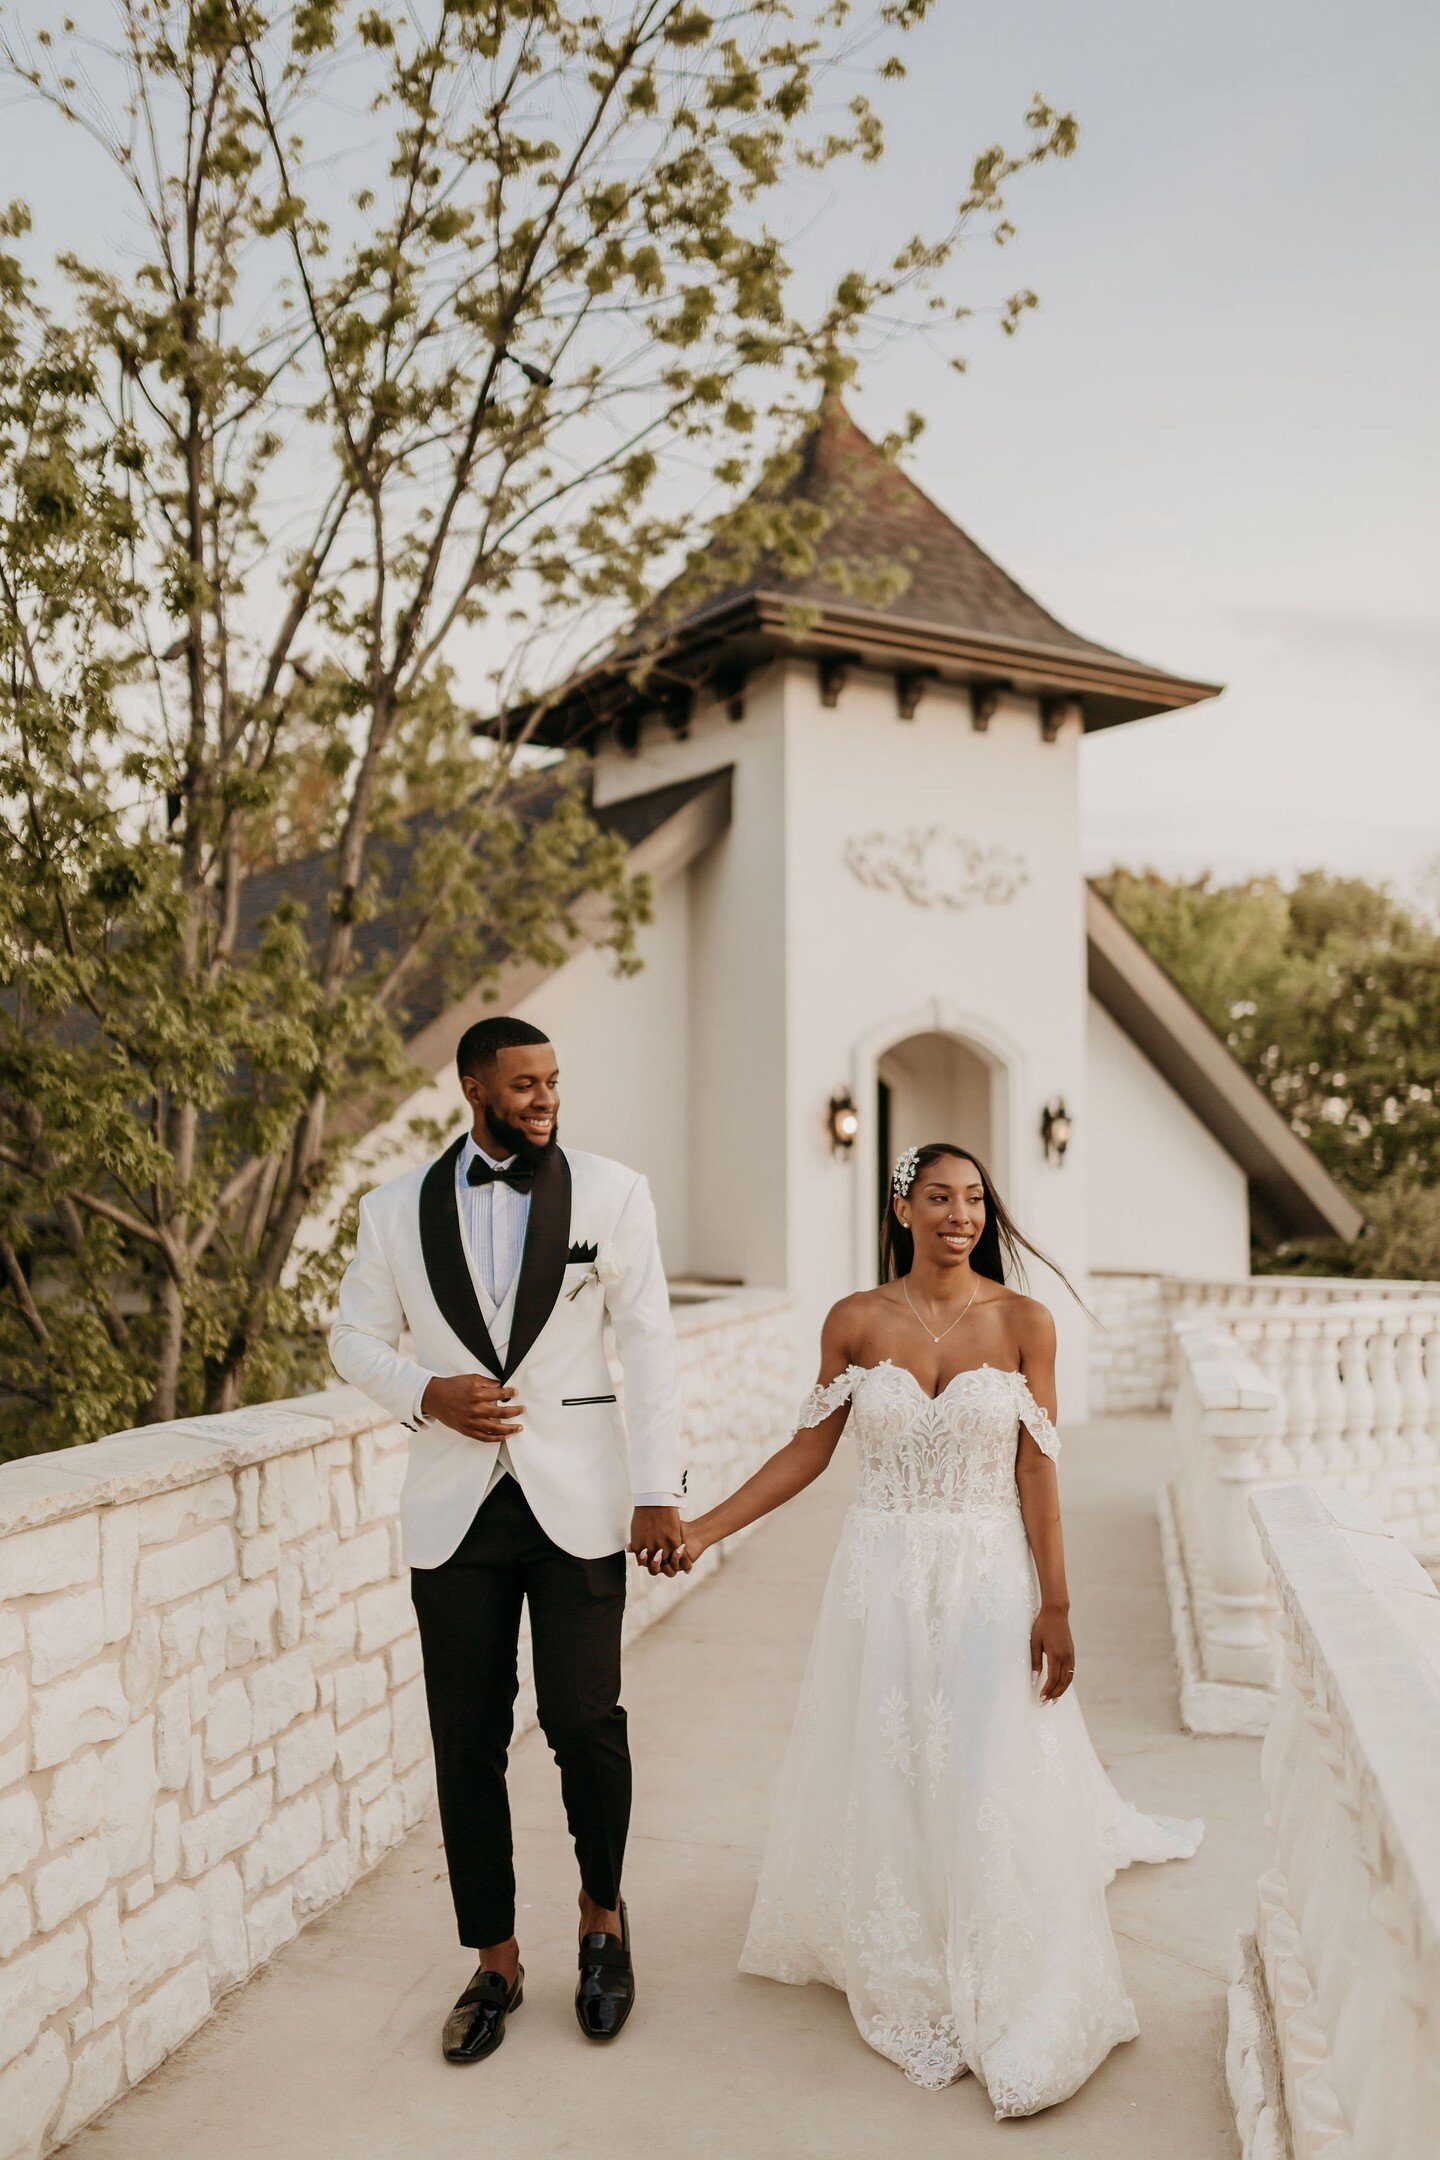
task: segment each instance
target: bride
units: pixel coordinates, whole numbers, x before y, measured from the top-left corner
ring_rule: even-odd
[[[1006,1286],[1004,1260],[1017,1272],[1020,1246],[1043,1258],[1016,1229],[979,1160],[958,1146],[936,1143],[908,1151],[896,1165],[883,1229],[883,1285],[840,1301],[824,1322],[819,1380],[804,1404],[795,1436],[731,1497],[684,1527],[688,1559],[791,1499],[826,1468],[847,1421],[858,1454],[859,1486],[829,1576],[782,1774],[741,1969],[795,1985],[818,1980],[845,1992],[862,2037],[921,2086],[940,2089],[974,2071],[1000,2118],[1027,2115],[1071,2096],[1115,2045],[1138,2032],[1105,1909],[1104,1888],[1119,1866],[1191,1855],[1203,1826],[1143,1815],[1121,1798],[1100,1766],[1071,1686],[1074,1668],[1056,1477],[1055,1327],[1046,1307]]]

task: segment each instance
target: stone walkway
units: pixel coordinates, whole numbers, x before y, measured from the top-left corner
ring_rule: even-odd
[[[974,2079],[936,2095],[918,2090],[859,2041],[842,1998],[825,1988],[787,1989],[736,1973],[768,1803],[848,1482],[844,1460],[629,1653],[627,1695],[639,1779],[627,1885],[640,1983],[637,2008],[623,2040],[607,2052],[586,2045],[573,2022],[573,1875],[553,1763],[538,1733],[518,1744],[512,1768],[528,1992],[497,2057],[465,2071],[444,2065],[436,2047],[440,2019],[470,1971],[456,1944],[437,1831],[429,1824],[226,2003],[197,2037],[67,2149],[72,2160],[420,2160],[479,2152],[521,2160],[631,2160],[645,2148],[697,2160],[862,2160],[902,2150],[908,2160],[980,2156],[1020,2142],[1038,2159],[1231,2160],[1236,2143],[1222,2076],[1225,1979],[1235,1932],[1247,1924],[1269,1841],[1259,1819],[1257,1742],[1184,1737],[1178,1727],[1152,1495],[1168,1436],[1162,1421],[1135,1418],[1074,1432],[1062,1462],[1083,1700],[1099,1750],[1127,1794],[1163,1812],[1203,1814],[1208,1834],[1195,1861],[1120,1876],[1110,1906],[1142,2029],[1071,2102],[1022,2126],[996,2124]]]

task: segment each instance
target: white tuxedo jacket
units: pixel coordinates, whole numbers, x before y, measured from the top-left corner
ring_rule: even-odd
[[[683,1491],[678,1357],[653,1208],[646,1179],[608,1158],[550,1147],[537,1160],[521,1265],[505,1301],[497,1309],[467,1262],[460,1226],[455,1167],[463,1135],[429,1165],[376,1188],[361,1201],[357,1251],[341,1285],[329,1349],[337,1371],[414,1432],[401,1503],[405,1558],[414,1567],[437,1567],[456,1550],[486,1491],[499,1448],[430,1420],[415,1428],[412,1413],[427,1379],[484,1371],[514,1386],[524,1408],[522,1430],[506,1444],[511,1467],[539,1523],[556,1544],[577,1557],[596,1558],[622,1549],[628,1541],[633,1492]],[[607,1315],[624,1370],[629,1434],[619,1411],[604,1346]],[[592,1278],[597,1254],[615,1259],[617,1279],[604,1285]],[[410,1356],[399,1350],[408,1329]]]

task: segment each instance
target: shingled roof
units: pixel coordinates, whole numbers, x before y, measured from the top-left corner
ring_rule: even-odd
[[[773,556],[757,565],[751,575],[709,590],[701,601],[681,611],[670,626],[675,631],[751,595],[764,593],[822,607],[839,602],[866,614],[1116,659],[1114,653],[1066,628],[1007,573],[862,431],[839,398],[830,398],[801,446],[796,468],[774,493],[780,503],[816,505],[830,516],[812,566],[790,572]],[[903,564],[907,582],[889,598],[871,601],[844,590],[846,582],[868,565]],[[666,622],[678,581],[661,593],[636,628],[650,628]]]
[[[838,397],[829,397],[803,441],[793,468],[771,499],[815,508],[825,519],[810,561],[789,563],[775,556],[742,565],[727,579],[723,533],[658,596],[608,658],[568,684],[534,731],[541,741],[571,743],[591,739],[600,728],[709,684],[720,688],[781,651],[889,671],[915,685],[931,679],[1078,701],[1087,730],[1180,707],[1217,695],[1218,685],[1174,676],[1082,636],[1060,623],[866,436]],[[878,592],[875,572],[898,565],[905,574],[901,589]]]

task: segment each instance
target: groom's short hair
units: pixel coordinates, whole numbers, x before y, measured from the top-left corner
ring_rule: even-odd
[[[507,1016],[491,1016],[470,1026],[461,1036],[456,1053],[457,1070],[460,1076],[477,1074],[492,1065],[499,1051],[510,1047],[548,1045],[551,1040],[543,1031],[523,1019]]]

